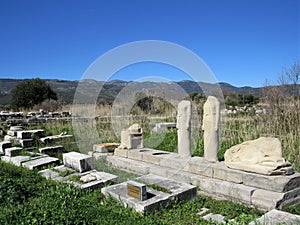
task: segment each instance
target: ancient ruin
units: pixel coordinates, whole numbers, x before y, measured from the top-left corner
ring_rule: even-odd
[[[282,151],[282,146],[280,140],[276,138],[261,137],[261,138],[255,140],[243,142],[243,143],[232,147],[226,151],[224,156],[226,165],[231,168],[245,171],[268,175],[289,175],[294,173],[293,169],[290,163],[283,158]]]
[[[220,113],[220,105],[219,101],[216,97],[212,96],[208,96],[207,100],[204,105],[203,122],[202,128],[204,131],[204,159],[210,162],[216,162],[219,160],[218,159],[217,155],[219,146],[219,135]]]
[[[186,100],[182,100],[178,105],[177,127],[178,131],[178,154],[182,157],[190,157],[191,155],[191,125],[192,107],[191,102]]]

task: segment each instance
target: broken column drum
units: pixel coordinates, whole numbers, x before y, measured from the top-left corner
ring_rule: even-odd
[[[218,160],[217,156],[219,145],[219,134],[220,112],[220,105],[219,101],[216,97],[212,96],[208,96],[207,100],[204,105],[203,122],[202,128],[204,131],[204,159],[210,162],[217,162]]]
[[[192,109],[191,102],[186,100],[182,100],[178,105],[177,127],[178,129],[178,154],[182,157],[190,157],[191,155],[191,115]]]

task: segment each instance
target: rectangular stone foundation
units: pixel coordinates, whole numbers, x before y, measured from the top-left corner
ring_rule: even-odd
[[[138,182],[146,183],[147,187],[147,199],[143,200],[133,197],[127,194],[127,186],[131,181],[126,182],[119,184],[114,185],[100,189],[104,195],[109,196],[115,199],[121,201],[125,205],[133,208],[139,212],[151,212],[157,208],[162,207],[168,203],[176,198],[181,201],[189,200],[195,197],[197,193],[196,186],[186,184],[173,180],[150,174],[137,178]],[[168,193],[152,188],[151,185],[156,185],[165,188],[168,192]]]
[[[284,206],[293,204],[300,203],[300,174],[296,173],[292,175],[286,176],[278,175],[270,176],[252,173],[231,169],[226,166],[224,162],[210,163],[206,161],[201,157],[180,158],[178,154],[161,151],[153,149],[144,148],[140,149],[127,150],[126,155],[122,156],[108,156],[106,159],[119,168],[142,174],[154,174],[179,181],[196,185],[200,188],[200,193],[211,196],[216,198],[220,198],[234,201],[268,210],[273,209],[280,209]]]

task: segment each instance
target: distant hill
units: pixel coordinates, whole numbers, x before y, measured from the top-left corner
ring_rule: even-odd
[[[99,100],[101,102],[112,102],[117,94],[127,85],[134,82],[123,81],[121,80],[115,80],[108,82],[99,81],[91,80],[84,80],[80,83],[84,88],[81,89],[84,95],[88,98],[90,93],[97,93],[100,87],[103,86]],[[242,87],[236,87],[224,82],[217,84],[210,84],[201,82],[197,83],[193,81],[185,80],[184,81],[176,82],[178,85],[188,93],[202,93],[210,89],[219,85],[223,91],[227,93],[244,94],[250,93],[260,97],[262,88]],[[52,79],[46,79],[46,81],[58,95],[59,100],[65,104],[69,104],[73,102],[73,98],[77,88],[79,81],[72,81]],[[11,94],[12,90],[16,87],[17,83],[21,81],[20,79],[0,79],[0,105],[4,105],[8,104],[11,98]],[[135,83],[138,87],[143,88],[151,87],[158,84],[153,82],[138,82],[140,83]],[[171,88],[171,86],[166,83],[160,83],[162,89]]]

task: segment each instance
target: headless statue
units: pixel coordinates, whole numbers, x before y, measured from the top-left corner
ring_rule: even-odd
[[[190,157],[191,155],[191,113],[192,111],[191,102],[186,100],[182,100],[178,105],[177,127],[178,131],[178,154],[182,157]]]
[[[207,100],[204,105],[204,109],[203,120],[202,130],[204,130],[204,159],[210,162],[216,162],[218,161],[217,152],[218,154],[219,142],[219,134],[220,112],[220,104],[217,98],[212,96],[208,96]]]

